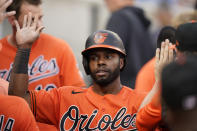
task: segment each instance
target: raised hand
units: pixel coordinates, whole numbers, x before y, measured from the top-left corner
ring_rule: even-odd
[[[24,19],[23,24],[21,29],[17,21],[15,19],[16,30],[17,28],[16,37],[17,47],[22,48],[31,48],[31,46],[38,37],[39,37],[40,33],[44,27],[42,26],[38,26],[38,16],[32,17],[32,15],[30,12],[29,14],[24,16]]]
[[[12,0],[0,0],[0,23],[2,23],[2,22],[6,17],[10,16],[15,15],[16,12],[14,11],[6,12],[7,7],[12,3]]]
[[[173,48],[169,48],[172,46],[172,42],[171,44],[167,38],[165,41],[166,42],[162,42],[161,47],[161,49],[157,48],[156,53],[156,57],[155,72],[155,78],[156,80],[160,80],[161,70],[162,72],[163,67],[173,61],[174,57],[173,56]]]

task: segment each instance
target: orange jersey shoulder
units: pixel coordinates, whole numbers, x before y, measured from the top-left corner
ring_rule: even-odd
[[[36,122],[32,113],[27,103],[21,98],[13,96],[10,96],[0,95],[1,106],[0,107],[0,129],[3,130],[7,130],[24,131],[30,131],[34,130],[37,131],[39,130],[36,124]]]
[[[135,90],[139,92],[148,92],[152,89],[155,82],[154,70],[155,64],[155,58],[153,58],[145,64],[140,70],[137,75],[136,79]]]

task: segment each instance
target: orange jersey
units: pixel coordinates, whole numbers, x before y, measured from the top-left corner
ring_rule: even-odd
[[[0,95],[7,95],[8,93],[8,85],[9,85],[8,81],[4,80],[5,79],[0,78]]]
[[[35,119],[27,103],[21,98],[13,96],[0,95],[0,103],[1,101],[0,110],[0,131],[39,131],[38,127],[37,127]]]
[[[156,93],[149,104],[141,109],[140,110],[138,113],[137,117],[137,121],[136,124],[139,130],[140,131],[156,131],[160,128],[159,125],[161,121],[161,112],[160,95],[160,91]]]
[[[85,85],[77,67],[77,63],[75,59],[74,55],[69,45],[62,40],[58,39],[46,34],[41,34],[38,40],[33,44],[30,55],[28,68],[29,66],[28,74],[29,72],[29,90],[39,89],[44,89],[48,90],[54,88],[64,86],[85,86]],[[4,79],[9,81],[10,77],[10,73],[17,49],[15,47],[8,43],[7,38],[7,36],[0,41],[2,44],[2,49],[0,53],[0,61],[1,59],[0,68],[0,76]]]
[[[137,123],[137,124],[140,128],[141,126],[140,131],[149,131],[155,129],[155,131],[163,131],[168,130],[165,125],[164,126],[161,120],[161,107],[157,105],[157,106],[150,105],[150,106],[145,107],[144,109],[138,112]],[[153,88],[155,81],[154,69],[155,63],[155,57],[154,57],[143,66],[139,72],[137,76],[135,88],[136,93],[137,92],[145,92],[149,93],[149,91]],[[159,93],[155,95],[153,99],[153,103],[157,101],[157,103],[159,103],[161,102],[157,99],[160,98],[160,93]]]
[[[37,126],[38,125],[40,131],[58,131],[58,129],[53,125],[51,125],[43,123],[37,122]]]
[[[154,66],[155,68],[155,57],[153,58],[144,65],[140,70],[136,78],[135,91],[140,92],[148,92],[153,88],[155,81]]]
[[[37,121],[55,125],[58,129],[62,131],[67,130],[97,130],[95,131],[104,130],[120,130],[118,131],[127,130],[136,130],[135,121],[136,123],[136,114],[139,106],[145,95],[136,94],[132,89],[124,86],[119,93],[115,95],[109,94],[102,96],[97,94],[93,91],[92,87],[87,88],[73,87],[69,87],[50,90],[49,92],[43,91],[45,90],[39,91],[30,91],[31,101],[32,105],[32,110],[34,114]]]

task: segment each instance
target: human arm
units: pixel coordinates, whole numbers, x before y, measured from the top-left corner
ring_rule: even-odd
[[[16,20],[15,23],[17,31],[16,34],[17,49],[18,49],[16,54],[10,79],[8,94],[11,95],[15,95],[21,97],[23,97],[30,105],[30,96],[28,92],[27,93],[28,87],[28,64],[31,47],[32,43],[36,40],[40,33],[40,32],[43,28],[41,25],[39,28],[38,23],[38,16],[35,16],[33,20],[33,18],[31,13],[28,13],[30,14],[24,16],[24,19],[22,27],[21,28]]]
[[[147,94],[139,108],[139,110],[149,103],[152,99],[155,94],[159,92],[160,92],[159,86],[160,82],[160,77],[161,71],[165,65],[166,65],[172,61],[173,59],[173,49],[169,48],[172,44],[168,41],[170,40],[165,40],[165,42],[162,42],[161,51],[160,50],[158,47],[156,51],[156,55],[155,72],[155,82],[153,87],[151,91]],[[160,102],[159,100],[157,104],[160,104]]]
[[[161,111],[160,92],[160,87],[159,89],[160,83],[160,77],[161,71],[165,65],[172,61],[173,59],[173,49],[169,49],[170,44],[171,45],[167,39],[165,42],[166,43],[162,43],[161,50],[160,52],[160,49],[157,49],[156,54],[155,74],[155,78],[156,80],[154,86],[144,99],[140,106],[138,110],[138,114],[136,119],[136,124],[139,129],[140,130],[144,130],[144,131],[155,128],[157,126],[161,119]]]

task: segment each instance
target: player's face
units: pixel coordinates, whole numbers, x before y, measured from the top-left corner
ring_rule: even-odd
[[[41,7],[41,5],[33,5],[26,2],[24,2],[21,7],[20,10],[20,14],[18,18],[19,25],[22,27],[25,14],[26,15],[28,15],[29,12],[31,12],[33,17],[36,15],[38,15],[39,20],[38,22],[38,26],[42,26],[43,24],[42,20],[43,14]]]
[[[120,74],[120,68],[122,68],[123,64],[123,60],[122,58],[120,59],[119,55],[116,53],[108,49],[98,49],[93,51],[92,51],[89,56],[89,64],[91,75],[95,83],[102,86],[107,85],[113,82]]]

